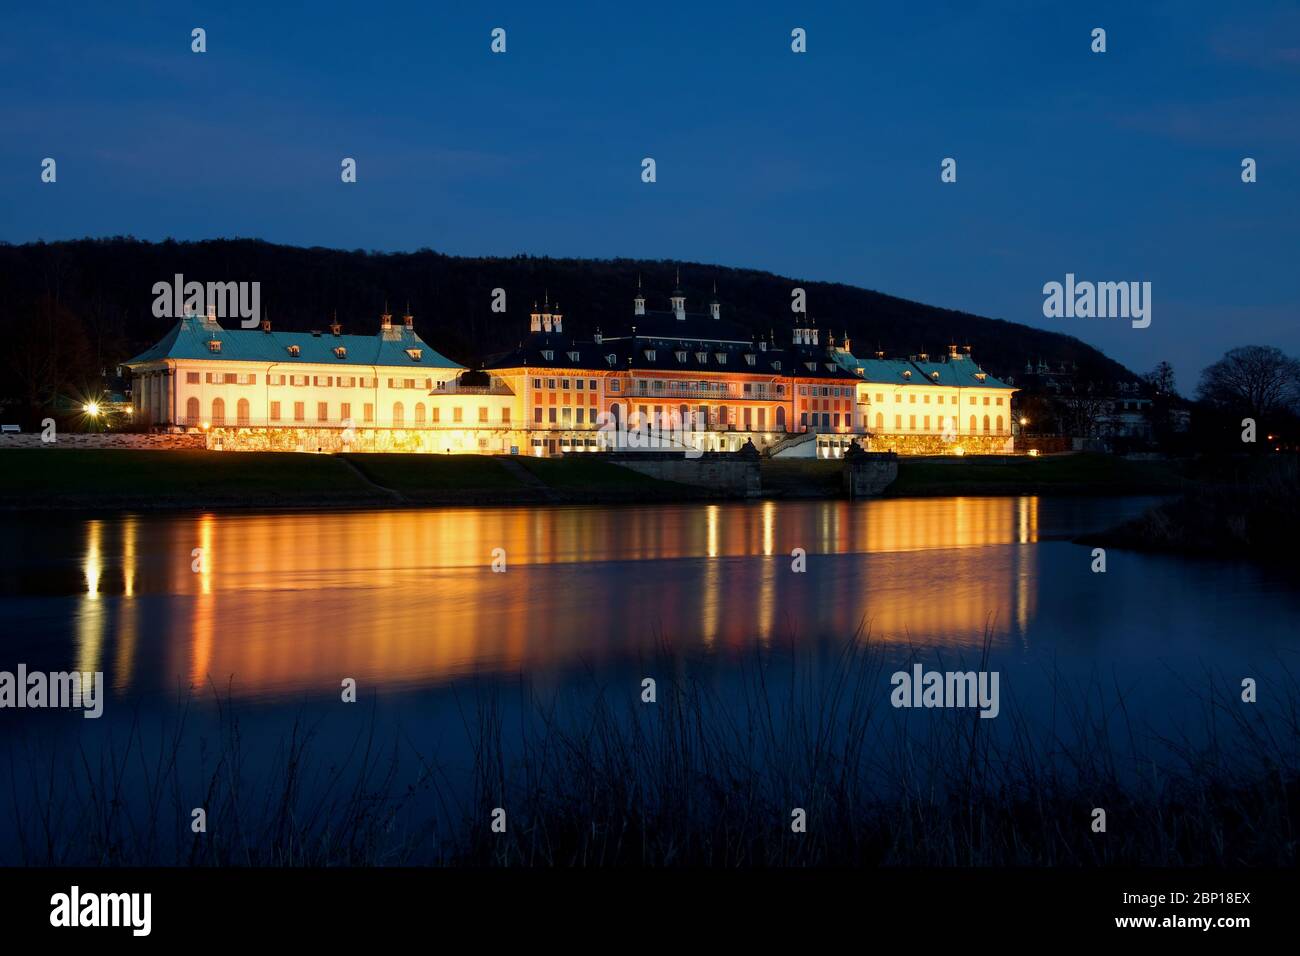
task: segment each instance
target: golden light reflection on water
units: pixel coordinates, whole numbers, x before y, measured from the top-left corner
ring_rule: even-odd
[[[686,505],[643,508],[456,509],[343,513],[128,518],[106,530],[102,521],[86,522],[78,646],[83,669],[96,669],[106,638],[115,641],[114,685],[123,690],[145,672],[157,683],[182,678],[200,686],[211,680],[239,695],[334,690],[345,675],[373,685],[437,681],[475,672],[499,673],[594,664],[646,654],[660,638],[678,647],[727,651],[818,635],[847,637],[867,623],[875,639],[975,648],[990,625],[998,640],[1017,639],[1035,614],[1036,566],[1028,547],[1039,539],[1037,497]],[[107,563],[122,573],[113,635],[108,635],[101,581]],[[792,549],[807,551],[807,573],[791,571]],[[492,551],[506,550],[507,572],[491,571]]]

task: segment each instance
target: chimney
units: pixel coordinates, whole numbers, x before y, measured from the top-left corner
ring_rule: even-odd
[[[381,331],[386,332],[391,330],[392,326],[392,314],[387,312],[387,305],[386,303],[384,313],[381,314]]]
[[[558,300],[555,307],[555,311],[552,316],[552,330],[557,333],[562,333],[562,315],[559,310]]]
[[[803,328],[795,327],[793,331],[793,345],[799,345],[803,344]]]
[[[261,323],[261,328],[264,333],[271,333],[271,323],[269,319],[264,319]]]
[[[408,302],[405,314],[403,316],[403,320],[405,329],[413,331],[413,316],[409,310],[409,304]]]
[[[680,287],[680,276],[678,269],[677,278],[677,285],[670,299],[672,309],[678,321],[683,321],[685,318],[685,300],[684,293]]]
[[[710,310],[712,318],[716,320],[720,319],[720,304],[717,299],[716,288],[716,282],[713,283],[713,298],[710,304]]]
[[[593,340],[595,344],[602,344],[603,340],[603,336],[601,331],[599,327],[598,327],[595,332]]]
[[[541,331],[541,316],[538,310],[536,301],[534,303],[533,310],[530,315],[530,332],[536,333]]]
[[[337,337],[341,335],[342,326],[337,320],[337,311],[333,315],[332,321],[329,327],[332,334]]]
[[[220,327],[217,318],[215,304],[208,304],[204,323],[210,327]]]
[[[641,288],[641,279],[638,275],[637,286],[637,291],[634,300],[634,315],[640,316],[645,314],[645,309],[646,301]]]
[[[818,339],[819,334],[817,328],[814,327],[808,330],[810,337],[810,343],[815,346],[819,344]]]

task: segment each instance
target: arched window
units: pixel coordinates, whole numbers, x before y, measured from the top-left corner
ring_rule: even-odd
[[[426,420],[426,414],[425,405],[422,403],[416,403],[414,411],[415,424],[418,426],[424,425]]]
[[[987,414],[983,416],[983,430],[986,435],[990,432],[990,418]]]
[[[622,407],[618,402],[611,404],[610,409],[611,421],[616,428],[620,425],[622,418]]]
[[[975,415],[971,415],[969,422],[969,434],[976,434],[978,430],[977,427],[977,419]]]
[[[683,404],[678,408],[680,419],[677,427],[684,431],[689,430],[690,426],[690,413],[687,405]]]
[[[995,433],[999,435],[1003,433],[1003,416],[999,415],[996,418],[996,429]]]
[[[186,407],[186,424],[191,425],[196,425],[200,424],[201,414],[200,400],[196,397],[190,397],[187,402]]]
[[[237,424],[241,426],[248,426],[250,423],[250,406],[248,400],[241,398],[237,404]]]
[[[396,402],[393,407],[392,423],[394,427],[402,427],[404,424],[404,405],[400,402]]]
[[[786,431],[786,416],[785,407],[782,405],[777,407],[776,412],[776,427],[778,431]]]
[[[211,423],[213,427],[225,425],[225,404],[223,398],[215,398],[212,403],[212,408]]]
[[[883,413],[878,412],[875,417],[875,430],[878,432],[884,432],[884,420]]]

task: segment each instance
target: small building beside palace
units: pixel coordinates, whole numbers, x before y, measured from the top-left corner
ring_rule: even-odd
[[[408,313],[397,324],[385,313],[375,335],[345,335],[336,320],[326,331],[278,332],[264,321],[258,329],[224,329],[213,314],[185,316],[158,344],[123,365],[132,373],[133,419],[157,429],[204,431],[209,447],[231,450],[376,451],[552,455],[607,450],[617,435],[658,435],[658,447],[735,451],[749,442],[770,455],[839,457],[855,440],[866,449],[912,454],[1011,452],[1011,386],[982,371],[966,349],[951,348],[944,357],[861,358],[804,319],[781,344],[723,318],[716,296],[705,313],[689,312],[680,288],[669,297],[667,310],[652,310],[638,287],[625,325],[580,339],[567,334],[558,304],[535,305],[517,348],[488,357],[474,375],[421,340]]]

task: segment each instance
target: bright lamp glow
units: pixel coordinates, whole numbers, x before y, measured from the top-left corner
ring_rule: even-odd
[[[97,402],[90,402],[83,406],[84,411],[90,416],[94,417],[98,416],[100,409]]]

